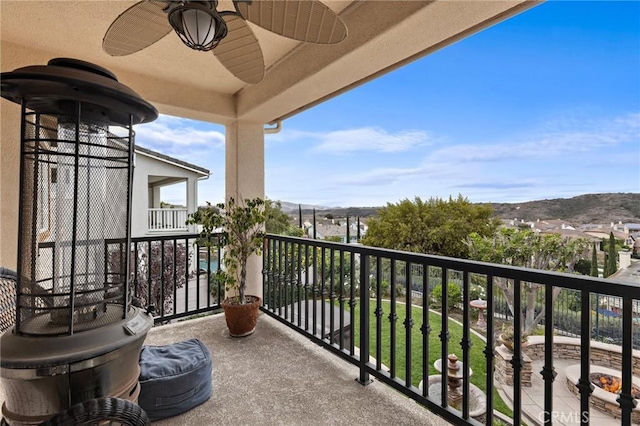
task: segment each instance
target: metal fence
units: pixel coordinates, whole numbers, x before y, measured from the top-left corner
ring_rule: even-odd
[[[198,234],[184,234],[167,236],[132,238],[131,257],[132,267],[130,281],[133,287],[133,296],[139,299],[142,306],[154,306],[155,323],[165,322],[193,315],[205,313],[219,309],[223,291],[215,277],[215,273],[220,266],[221,248],[210,249],[197,244]],[[218,238],[213,234],[212,239]]]
[[[619,345],[622,345],[622,331],[621,311],[623,300],[618,297],[599,293],[590,295],[591,300],[592,330],[591,336],[593,340]],[[563,289],[555,296],[553,305],[555,334],[576,337],[580,332],[581,322],[580,315],[581,305],[580,300],[581,294],[580,290]],[[494,293],[494,314],[496,318],[513,322],[513,315],[503,291],[499,288]],[[420,300],[424,291],[423,284],[423,271],[421,265],[411,265],[410,278],[412,298]],[[472,276],[469,291],[469,300],[486,299],[486,281],[480,276]],[[442,285],[442,275],[439,268],[429,268],[429,286],[428,291],[430,304],[438,306],[439,300],[433,297],[435,289]],[[450,271],[446,281],[461,289],[450,305],[461,308],[463,283],[464,274],[460,271]],[[390,260],[384,259],[382,265],[383,273],[382,278],[383,296],[388,297],[388,293],[390,278]],[[396,281],[396,292],[404,293],[407,281],[407,272],[404,268],[396,269],[395,273]],[[545,288],[541,287],[536,292],[534,307],[534,316],[538,316],[544,309]],[[532,333],[542,333],[545,322],[544,313]],[[635,300],[633,304],[633,311],[640,319],[640,301]],[[633,348],[640,351],[640,334],[633,339]],[[526,305],[526,296],[527,284],[525,284],[522,304]],[[636,333],[640,333],[638,326]]]
[[[592,343],[594,298],[614,298],[619,302],[621,393],[619,398],[622,426],[631,424],[633,401],[631,386],[634,358],[631,350],[640,337],[637,324],[640,289],[617,281],[389,250],[268,234],[265,243],[263,261],[263,311],[360,368],[359,382],[366,385],[372,376],[422,404],[454,424],[493,424],[495,356],[493,343],[498,333],[497,309],[502,309],[502,296],[507,296],[512,312],[523,313],[512,317],[515,341],[519,342],[526,324],[536,315],[535,307],[539,302],[544,310],[544,366],[541,373],[544,383],[544,410],[540,419],[551,425],[553,415],[554,337],[562,312],[554,308],[563,292],[572,297],[573,313],[579,321],[572,334],[578,337],[581,377],[578,383],[581,419],[582,424],[588,424],[591,387],[589,380],[590,350]],[[487,303],[487,345],[472,345],[470,300],[473,285],[484,290]],[[518,425],[523,421],[522,396],[524,352],[521,344],[516,342],[510,362],[513,374],[513,422]],[[451,352],[457,353],[461,362],[460,396],[456,387],[448,387],[447,369],[442,367]],[[429,306],[435,293],[439,294],[441,317],[436,323],[427,310],[415,306],[414,292],[420,293],[422,306]],[[449,317],[450,299],[458,297],[454,287],[460,287],[462,327],[455,326]],[[477,385],[487,390],[484,394],[485,416],[476,417]],[[434,370],[433,358],[439,359],[442,372]],[[436,286],[458,280],[454,286]],[[469,367],[474,363],[474,375]]]

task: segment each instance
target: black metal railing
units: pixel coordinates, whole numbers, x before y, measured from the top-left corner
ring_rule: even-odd
[[[220,303],[224,296],[224,290],[216,278],[216,273],[220,267],[221,249],[216,244],[210,249],[197,244],[198,234],[181,234],[183,235],[160,236],[131,238],[129,285],[131,294],[144,307],[153,306],[153,313],[156,323],[162,323],[185,317],[217,310],[221,308]],[[124,239],[109,239],[99,242],[104,244],[104,285],[94,290],[104,293],[104,301],[110,303],[117,295],[113,295],[112,284],[126,280],[123,266],[126,260],[122,246],[127,244]],[[35,307],[37,303],[54,306],[55,301],[53,296],[56,284],[52,274],[56,264],[56,242],[43,242],[38,245],[38,256],[46,260],[49,267],[38,271],[31,295]],[[219,235],[211,235],[214,244]],[[83,244],[94,243],[90,241]]]
[[[632,349],[640,344],[640,288],[618,281],[375,248],[269,234],[265,241],[263,257],[263,311],[361,369],[357,381],[366,385],[372,376],[420,403],[454,424],[494,424],[493,408],[500,402],[494,399],[494,380],[507,378],[513,409],[509,414],[514,424],[529,423],[552,424],[559,417],[553,406],[553,390],[556,374],[557,350],[554,346],[554,335],[558,334],[556,302],[564,291],[571,294],[580,326],[573,332],[581,373],[577,386],[580,411],[575,413],[565,413],[581,424],[589,424],[590,400],[593,387],[589,379],[591,349],[594,337],[593,322],[594,296],[611,298],[620,317],[620,343],[615,349],[623,389],[618,397],[621,425],[630,425],[636,402],[632,395],[631,378],[640,371],[640,355]],[[540,332],[545,340],[540,346],[541,371],[531,371],[530,349],[520,343],[523,332],[530,326],[532,305],[535,300],[539,314],[540,303],[545,310]],[[533,418],[523,408],[522,388],[528,384],[531,374],[539,374],[544,383],[544,409]],[[471,329],[476,313],[470,306],[474,286],[479,286],[487,304],[485,340],[479,340]],[[513,352],[503,356],[504,349],[496,350],[502,323],[514,326]],[[447,357],[456,352],[461,362],[461,381],[451,383],[447,376]],[[511,314],[496,315],[496,302],[511,306]],[[440,372],[433,366],[435,357],[440,359]],[[478,389],[484,389],[483,401],[478,401]],[[479,415],[477,407],[486,407],[484,415]],[[457,326],[454,316],[463,324]],[[495,368],[501,361],[503,369]]]
[[[557,350],[554,346],[554,335],[571,335],[577,343],[577,359],[582,373],[576,384],[581,406],[572,418],[583,425],[588,423],[593,387],[589,379],[591,350],[598,336],[597,309],[603,299],[617,316],[615,325],[617,352],[611,357],[622,378],[622,389],[618,399],[621,425],[637,424],[639,415],[631,386],[631,376],[640,372],[640,329],[640,288],[622,282],[375,248],[269,234],[265,240],[263,259],[263,311],[301,333],[359,368],[358,382],[368,384],[372,376],[422,404],[454,424],[493,424],[493,409],[501,403],[494,398],[494,382],[509,369],[511,381],[500,385],[510,389],[513,411],[509,413],[515,425],[522,422],[551,424],[559,416],[567,416],[553,410],[553,386],[565,386],[556,379]],[[130,251],[132,267],[129,278],[132,293],[144,306],[155,305],[155,322],[161,323],[219,309],[224,292],[215,276],[220,267],[221,249],[197,246],[197,233],[171,236],[133,238]],[[536,316],[543,307],[546,313],[541,323],[544,337],[541,371],[529,371],[531,348],[518,343],[529,319],[526,307],[534,300]],[[533,419],[523,408],[522,387],[527,384],[527,375],[538,373],[544,382],[544,409]],[[446,367],[438,371],[433,365],[437,358],[445,366],[450,353],[456,353],[461,361],[460,397],[456,397],[457,389],[449,386]],[[486,328],[481,341],[471,329],[477,313],[469,303],[479,295],[487,301]],[[497,342],[502,323],[514,326],[514,350],[504,359]],[[120,270],[125,251],[118,248],[105,262],[105,274]],[[477,409],[477,388],[484,390],[485,414],[478,416]],[[580,320],[568,333],[563,317],[568,312]],[[46,276],[37,280],[42,288],[52,285]],[[40,255],[47,255],[48,244],[40,244]],[[106,241],[107,247],[124,241]],[[565,308],[568,299],[572,306]]]
[[[155,323],[164,322],[220,309],[220,303],[224,296],[224,290],[215,278],[216,271],[220,268],[221,249],[204,247],[197,244],[198,234],[176,235],[132,238],[131,261],[132,268],[130,280],[133,287],[133,296],[139,299],[143,306],[154,306],[155,310]],[[212,235],[211,239],[216,239],[217,235]]]

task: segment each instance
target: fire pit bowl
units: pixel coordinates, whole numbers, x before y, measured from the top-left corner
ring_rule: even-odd
[[[610,415],[615,418],[621,418],[621,410],[617,400],[620,394],[607,391],[598,385],[594,384],[593,392],[589,400],[591,405],[598,410]],[[580,377],[580,364],[567,367],[564,372],[568,389],[579,398],[581,398],[576,385]],[[620,379],[620,372],[610,368],[599,366],[591,366],[590,382],[597,377],[598,382],[602,376],[608,379],[608,377]],[[632,410],[632,423],[636,424],[640,424],[640,403]],[[632,376],[632,389],[635,388],[636,392],[640,387],[640,377]]]
[[[590,382],[596,386],[599,387],[608,392],[617,394],[621,393],[622,387],[622,381],[621,377],[616,376],[609,374],[598,372],[590,374]],[[640,399],[640,388],[632,385],[632,394],[635,399]]]

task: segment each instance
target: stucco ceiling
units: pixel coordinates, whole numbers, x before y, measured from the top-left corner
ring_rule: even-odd
[[[43,64],[53,57],[72,57],[95,63],[113,71],[120,79],[158,107],[161,112],[192,118],[224,123],[234,120],[246,120],[265,123],[284,118],[388,71],[535,5],[521,0],[503,1],[382,1],[325,0],[325,4],[341,16],[348,28],[348,38],[338,45],[317,45],[299,42],[282,37],[249,23],[262,47],[267,68],[264,80],[255,85],[248,85],[230,74],[212,54],[190,50],[172,33],[146,49],[125,57],[111,57],[102,50],[102,39],[112,21],[135,2],[131,1],[0,1],[0,40],[2,49],[1,68],[4,73],[20,66]],[[230,0],[221,0],[218,10],[234,10]]]

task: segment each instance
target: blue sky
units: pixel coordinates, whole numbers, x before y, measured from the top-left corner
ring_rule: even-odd
[[[640,192],[640,1],[550,1],[320,105],[285,121],[282,133],[265,136],[265,181],[267,198],[300,203],[329,206],[380,206],[403,199],[456,196],[460,193],[474,202],[519,202],[601,192]],[[224,126],[162,115],[156,122],[138,127],[136,143],[212,170],[211,178],[199,184],[199,203],[224,201]],[[184,188],[164,188],[163,201],[184,204]]]

